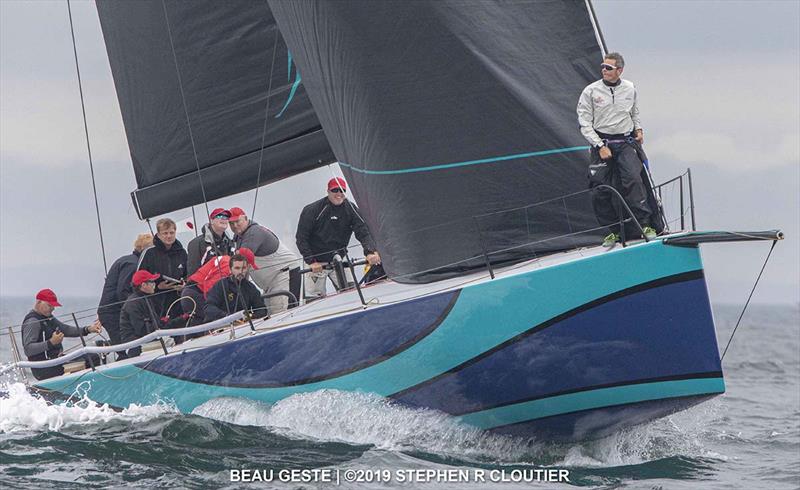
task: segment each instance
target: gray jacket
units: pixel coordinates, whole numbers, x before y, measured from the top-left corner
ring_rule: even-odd
[[[577,107],[577,113],[581,131],[588,142],[593,146],[599,146],[602,140],[596,131],[607,134],[627,134],[641,127],[636,88],[632,82],[621,79],[619,85],[612,87],[605,85],[602,79],[587,86],[580,95]]]
[[[24,351],[29,360],[42,360],[57,357],[63,349],[62,344],[54,345],[50,344],[49,339],[57,329],[64,333],[65,337],[79,337],[82,332],[85,336],[89,331],[84,327],[80,327],[82,331],[78,327],[64,323],[54,317],[46,317],[32,309],[26,316],[22,325],[22,334]]]
[[[244,247],[250,249],[256,257],[271,255],[279,249],[280,241],[277,236],[271,231],[255,222],[251,221],[248,226],[241,235],[236,235],[234,239],[237,249]]]

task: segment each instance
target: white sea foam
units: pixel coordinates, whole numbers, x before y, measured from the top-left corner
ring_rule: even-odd
[[[240,425],[263,426],[292,437],[371,445],[380,450],[397,451],[418,451],[453,457],[463,460],[509,464],[544,464],[561,467],[611,467],[633,465],[674,456],[705,457],[724,460],[727,456],[708,450],[703,441],[715,436],[707,431],[709,424],[720,417],[720,403],[714,401],[658,421],[616,433],[603,439],[572,444],[535,443],[518,438],[496,435],[459,423],[456,418],[435,410],[409,408],[377,395],[333,390],[321,390],[291,396],[272,405],[236,398],[216,398],[196,408],[194,414]]]
[[[22,383],[11,383],[0,387],[0,433],[23,431],[57,431],[70,426],[107,423],[111,421],[121,421],[135,423],[146,421],[167,413],[178,413],[174,407],[165,403],[144,406],[133,404],[121,411],[116,411],[105,404],[99,404],[91,400],[87,395],[88,387],[84,382],[78,385],[69,400],[65,403],[53,404],[35,394],[30,393]]]
[[[321,390],[291,396],[272,405],[268,405],[240,399],[220,398],[209,401],[193,410],[194,414],[242,425],[265,426],[291,437],[372,445],[379,449],[398,451],[419,451],[451,456],[469,460],[513,462],[532,461],[538,448],[525,440],[491,434],[460,423],[453,417],[438,411],[405,407],[377,395],[333,390]]]
[[[715,435],[709,434],[709,425],[720,417],[720,403],[715,400],[663,419],[622,431],[616,433],[603,439],[576,444],[566,448],[566,455],[555,465],[567,467],[611,467],[641,464],[646,462],[675,456],[702,457],[725,460],[728,456],[709,450],[705,442]]]

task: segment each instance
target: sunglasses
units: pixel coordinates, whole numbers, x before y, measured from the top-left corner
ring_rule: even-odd
[[[600,66],[603,71],[613,71],[617,69],[617,67],[609,64],[604,64],[606,63],[600,65]]]
[[[336,188],[328,190],[333,193],[344,193],[344,191],[340,188]]]

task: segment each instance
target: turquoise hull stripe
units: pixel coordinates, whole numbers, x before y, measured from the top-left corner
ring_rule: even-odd
[[[554,154],[588,150],[590,146],[578,146],[516,154],[474,160],[411,168],[396,170],[371,170],[359,168],[344,162],[339,162],[340,165],[347,167],[358,173],[373,175],[387,175],[404,174],[440,170],[482,164],[494,163],[525,158],[542,156]]]
[[[372,392],[385,396],[418,384],[451,369],[537,325],[594,300],[628,288],[664,277],[702,269],[698,249],[667,246],[656,240],[648,244],[607,252],[603,254],[511,277],[503,277],[480,284],[464,287],[449,315],[430,335],[410,348],[382,362],[340,377],[297,386],[274,388],[244,388],[207,385],[171,378],[130,366],[123,366],[103,372],[115,377],[132,376],[121,382],[95,373],[86,374],[82,380],[92,379],[91,399],[123,407],[133,403],[152,403],[156,392],[162,398],[172,400],[182,412],[189,412],[209,399],[222,396],[242,397],[272,403],[297,393],[326,389]],[[39,383],[46,388],[60,391],[59,386],[71,393],[75,386],[68,379]]]
[[[662,399],[698,395],[708,395],[724,393],[725,387],[723,378],[709,378],[668,381],[606,388],[530,401],[469,414],[459,417],[463,422],[483,429],[487,429],[557,415],[605,407]]]

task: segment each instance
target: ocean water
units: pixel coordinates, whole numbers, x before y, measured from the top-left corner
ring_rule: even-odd
[[[669,489],[800,488],[800,311],[797,306],[756,306],[750,306],[724,362],[728,393],[688,411],[596,441],[574,444],[559,444],[497,436],[464,426],[440,412],[402,407],[377,396],[326,390],[293,396],[272,405],[227,398],[214,399],[183,416],[167,403],[129,407],[120,413],[94,403],[78,387],[69,406],[52,405],[28,393],[10,374],[0,380],[0,488],[166,487],[213,488],[253,488],[253,484],[231,481],[231,469],[273,470],[276,478],[279,470],[361,471],[361,475],[378,470],[392,472],[392,482],[341,483],[342,488],[563,488],[567,485],[595,488]],[[471,479],[477,470],[514,475],[513,470],[568,469],[569,483],[460,482],[456,481],[399,482],[395,475],[406,470],[469,470]],[[28,301],[4,297],[0,303],[0,323],[4,333],[8,325],[18,323],[30,306]],[[738,317],[740,306],[715,305],[719,344],[723,347]],[[256,483],[258,488],[328,488],[335,483],[297,481]],[[12,358],[7,337],[0,336],[0,363],[7,363]],[[74,309],[92,306],[96,299],[78,298],[63,302]]]

